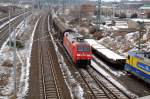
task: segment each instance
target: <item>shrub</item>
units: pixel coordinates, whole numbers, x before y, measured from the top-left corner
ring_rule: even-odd
[[[126,18],[126,14],[125,13],[121,13],[119,17],[121,19]]]
[[[19,49],[24,48],[24,47],[23,43],[19,40],[16,40],[16,48]],[[11,47],[14,47],[14,42],[13,41],[8,41],[7,44],[8,46],[10,42],[11,42]]]
[[[131,15],[131,18],[137,18],[137,13],[135,13]]]

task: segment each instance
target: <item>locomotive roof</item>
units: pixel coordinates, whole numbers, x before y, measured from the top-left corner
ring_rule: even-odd
[[[150,63],[150,52],[140,51],[130,51],[127,53],[131,56],[133,56],[137,58],[145,61],[148,60],[148,63]]]
[[[67,32],[64,34],[66,34],[68,39],[69,39],[70,42],[74,42],[73,41],[75,42],[86,43],[84,40],[84,38],[81,34],[74,32]]]

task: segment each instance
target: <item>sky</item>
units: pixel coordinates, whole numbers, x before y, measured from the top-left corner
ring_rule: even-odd
[[[101,0],[103,1],[107,1],[105,2],[112,1],[121,1],[119,0]],[[98,1],[96,0],[90,0],[93,1]],[[131,1],[135,1],[135,0],[128,0]],[[137,0],[136,1],[140,1],[141,0]]]

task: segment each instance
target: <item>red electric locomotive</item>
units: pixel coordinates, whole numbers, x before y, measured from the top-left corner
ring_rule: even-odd
[[[74,63],[77,64],[82,64],[87,65],[91,63],[92,55],[91,46],[86,42],[84,40],[83,36],[77,33],[73,32],[65,32],[64,35],[63,44],[67,51],[71,57]]]

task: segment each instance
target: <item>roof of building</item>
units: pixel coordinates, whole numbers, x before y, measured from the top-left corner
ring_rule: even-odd
[[[142,10],[149,10],[150,8],[150,4],[146,4],[142,6],[139,8]]]

